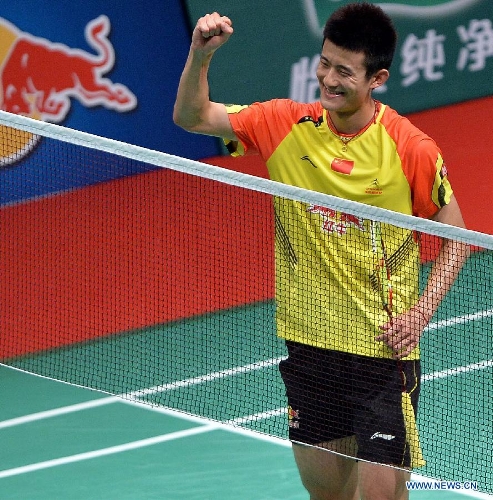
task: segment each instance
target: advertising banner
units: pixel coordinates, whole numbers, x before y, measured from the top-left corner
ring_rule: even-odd
[[[381,0],[373,3],[379,4],[392,18],[399,34],[398,44],[388,83],[376,96],[402,113],[409,113],[486,96],[492,94],[491,76],[493,71],[493,2],[489,0]],[[290,97],[303,103],[318,99],[318,84],[314,76],[321,48],[323,26],[334,9],[351,2],[342,0],[305,0],[235,3],[225,0],[189,0],[187,4],[193,26],[201,15],[214,10],[231,17],[235,31],[233,37],[216,55],[211,71],[211,93],[216,100],[241,104],[278,97]]]
[[[0,109],[98,135],[181,156],[198,159],[219,153],[218,141],[213,138],[189,134],[173,124],[172,114],[179,78],[189,48],[190,32],[187,18],[180,0],[138,2],[91,0],[84,2],[61,2],[16,0],[16,2],[3,2],[0,6]],[[81,178],[68,174],[69,166],[56,159],[42,171],[29,160],[43,146],[43,140],[22,133],[12,142],[12,130],[0,129],[0,205],[131,174],[140,170],[135,164],[135,172],[103,169],[96,165]]]

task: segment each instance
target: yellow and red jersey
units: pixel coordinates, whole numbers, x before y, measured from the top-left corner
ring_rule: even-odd
[[[276,289],[278,334],[283,338],[319,347],[375,357],[392,357],[392,351],[382,343],[374,340],[380,326],[389,320],[383,305],[387,299],[388,289],[392,289],[392,312],[397,314],[411,307],[417,301],[419,290],[419,248],[413,232],[386,224],[380,224],[348,214],[283,198],[275,198],[276,234]],[[374,120],[360,133],[352,137],[342,136],[333,127],[327,112],[320,103],[300,104],[285,98],[246,106],[227,106],[230,121],[239,143],[226,143],[232,155],[258,153],[264,158],[272,180],[403,213],[429,218],[450,201],[451,191],[441,153],[435,142],[388,106],[378,103]],[[416,359],[420,353],[416,350],[406,359]],[[384,270],[380,267],[383,253],[386,257]]]

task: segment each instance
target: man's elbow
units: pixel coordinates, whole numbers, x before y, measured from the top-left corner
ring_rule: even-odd
[[[173,120],[174,124],[188,132],[199,134],[208,134],[204,126],[204,121],[199,118],[195,117],[185,116],[178,112],[174,111],[173,116]]]
[[[224,105],[212,105],[204,109],[193,111],[187,110],[175,105],[173,112],[173,123],[186,131],[193,133],[232,139],[236,137],[231,127],[228,115],[225,110]]]
[[[175,107],[173,111],[173,120],[174,124],[183,129],[192,133],[194,125],[194,122],[188,118]]]

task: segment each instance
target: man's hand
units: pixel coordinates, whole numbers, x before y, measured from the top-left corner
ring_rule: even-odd
[[[233,32],[232,23],[229,17],[221,16],[216,12],[205,15],[198,20],[192,35],[191,49],[198,52],[202,52],[205,56],[211,54],[215,51],[227,41]]]
[[[407,356],[418,346],[420,338],[429,321],[421,310],[415,306],[404,313],[397,316],[390,321],[380,327],[383,333],[374,339],[383,342],[394,352],[394,359],[401,359]]]

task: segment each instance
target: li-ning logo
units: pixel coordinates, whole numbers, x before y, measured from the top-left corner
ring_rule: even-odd
[[[379,439],[390,441],[396,438],[395,437],[394,435],[393,435],[376,432],[371,436],[370,440]]]
[[[316,164],[310,159],[308,155],[304,155],[306,156],[301,157],[301,160],[308,161],[311,165],[312,167],[317,168],[318,168]]]

